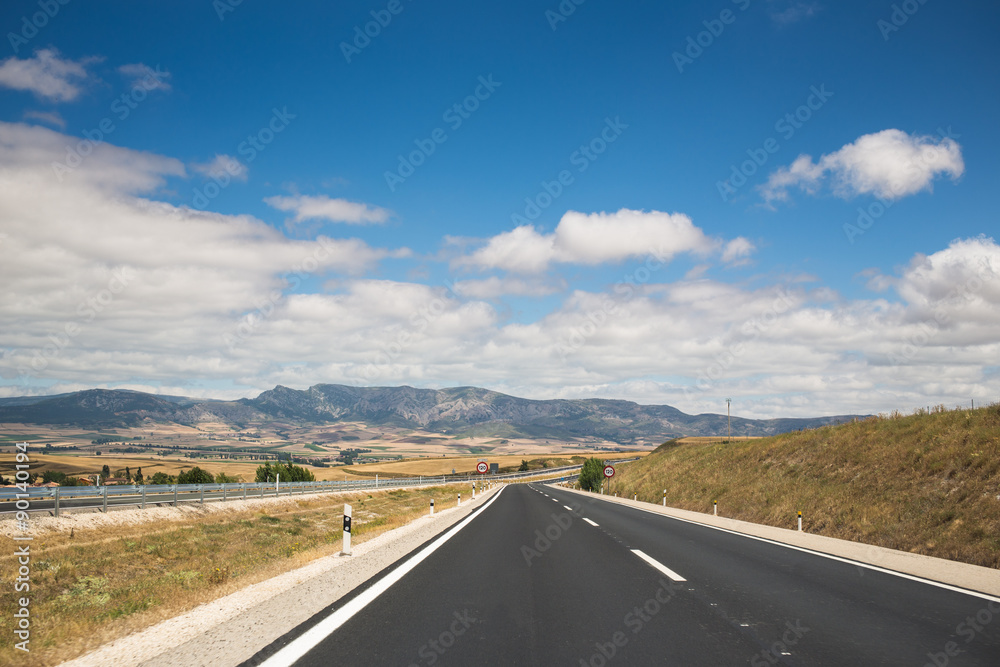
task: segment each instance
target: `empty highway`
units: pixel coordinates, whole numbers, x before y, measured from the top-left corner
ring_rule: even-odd
[[[931,665],[935,667],[1000,665],[1000,600],[945,587],[579,495],[543,484],[507,486],[458,526],[378,576],[255,656],[246,665],[461,665],[601,666],[606,665]]]

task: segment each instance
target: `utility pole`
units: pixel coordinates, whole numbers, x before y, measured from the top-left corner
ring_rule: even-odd
[[[727,407],[727,414],[728,430],[727,441],[731,441],[731,416],[730,409],[731,399],[726,397]]]

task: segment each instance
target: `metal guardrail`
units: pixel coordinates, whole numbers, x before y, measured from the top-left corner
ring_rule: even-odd
[[[116,502],[116,506],[127,505],[170,504],[252,498],[313,493],[401,488],[417,486],[452,484],[469,484],[482,481],[510,481],[530,477],[569,472],[582,468],[578,465],[556,468],[494,475],[442,476],[332,481],[300,482],[264,482],[221,484],[126,485],[59,487],[28,487],[27,500],[51,500],[56,502],[56,512],[60,500],[87,498],[95,499],[95,504],[73,507],[107,507],[108,498],[134,497],[133,502]],[[2,488],[0,492],[0,502],[25,499],[22,490],[15,488]],[[198,494],[198,499],[177,499],[180,494]],[[27,511],[50,511],[51,508],[31,508]]]

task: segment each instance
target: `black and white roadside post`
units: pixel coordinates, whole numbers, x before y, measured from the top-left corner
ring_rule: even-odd
[[[280,494],[280,473],[276,473],[276,496],[277,498]]]
[[[344,508],[343,529],[343,548],[340,556],[351,556],[351,532],[352,510],[351,505],[345,504]]]
[[[434,501],[433,497],[430,501],[430,515],[432,516],[434,513]]]
[[[460,507],[461,505],[461,495],[459,492],[457,499],[457,506]]]
[[[717,516],[717,500],[713,501],[713,515],[716,516]]]
[[[802,532],[802,511],[798,511],[798,532]]]
[[[663,507],[667,506],[666,505],[666,494],[667,490],[665,488],[663,491]]]

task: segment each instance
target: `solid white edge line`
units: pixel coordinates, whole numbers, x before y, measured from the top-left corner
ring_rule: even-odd
[[[583,520],[584,521],[591,525],[595,527],[597,527],[600,525],[588,518],[584,517]]]
[[[891,575],[921,583],[991,601],[1000,603],[1000,598],[985,593],[963,588],[913,575],[822,552],[740,532],[691,520],[660,513],[639,507],[634,507],[634,509],[666,518],[675,520],[775,545],[855,566]]]
[[[675,582],[683,582],[687,580],[638,549],[632,549],[631,551],[640,558],[655,569],[666,575]]]
[[[502,487],[479,511],[466,518],[378,582],[364,591],[341,608],[331,614],[262,663],[259,667],[289,667],[301,658],[409,572],[468,524],[495,501],[506,487]]]

